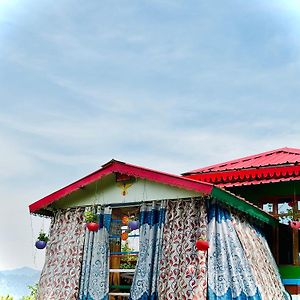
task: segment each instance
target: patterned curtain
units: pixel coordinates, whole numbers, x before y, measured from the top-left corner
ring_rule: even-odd
[[[193,199],[186,200],[169,201],[167,206],[166,219],[163,236],[163,246],[160,271],[159,300],[169,299],[202,300],[207,299],[207,280],[206,253],[201,251],[197,251],[195,245],[196,240],[202,237],[206,238],[207,232],[207,214],[204,200],[199,200]]]
[[[129,299],[134,300],[150,300],[158,299],[158,281],[159,261],[161,256],[162,240],[162,235],[165,217],[165,202],[158,204],[153,202],[152,206],[142,205],[140,213],[140,227],[139,231],[140,235],[139,252],[139,256],[134,277]]]
[[[84,238],[84,227],[82,217],[83,213],[83,209],[79,208],[71,209],[61,210],[57,212],[52,220],[50,230],[50,239],[47,246],[45,262],[39,282],[37,300],[76,300],[78,296],[79,280],[82,259]]]
[[[210,247],[208,253],[208,299],[228,300],[232,299],[236,300],[249,299],[253,300],[260,299],[270,299],[268,298],[262,298],[255,281],[255,277],[249,264],[238,236],[232,222],[232,216],[226,209],[222,208],[216,204],[210,206],[209,211],[209,221],[208,230]]]
[[[277,266],[266,240],[262,235],[245,220],[236,216],[234,216],[233,222],[237,233],[242,244],[259,289],[261,293],[263,299],[276,299],[278,300],[285,299],[285,290],[281,281]]]
[[[86,229],[85,235],[84,248],[83,260],[81,274],[81,279],[79,296],[79,300],[104,300],[108,299],[109,287],[109,231],[111,219],[111,208],[107,207],[104,209],[99,209],[97,213],[99,221],[100,229],[96,232],[91,232]]]

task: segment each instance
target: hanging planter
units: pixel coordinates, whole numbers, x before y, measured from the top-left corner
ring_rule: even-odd
[[[122,222],[122,224],[127,225],[128,225],[129,219],[130,218],[126,215],[124,215],[121,220]]]
[[[35,244],[36,248],[39,249],[44,249],[46,246],[49,239],[47,235],[42,231],[40,231],[39,235]]]
[[[128,239],[128,231],[127,233],[126,231],[121,234],[121,238],[124,242],[125,241]]]
[[[134,230],[138,229],[139,227],[139,221],[137,220],[132,220],[128,222],[128,225],[129,229],[133,231]]]
[[[197,250],[202,251],[207,251],[209,247],[209,244],[207,240],[200,239],[196,241],[196,246]]]
[[[84,218],[86,223],[86,226],[89,231],[93,231],[94,232],[98,231],[99,227],[99,225],[97,221],[97,216],[94,212],[90,211],[86,211],[84,214]]]

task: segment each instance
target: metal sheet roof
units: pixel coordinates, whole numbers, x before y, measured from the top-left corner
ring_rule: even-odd
[[[256,168],[276,166],[280,166],[297,165],[300,161],[300,149],[292,148],[285,147],[285,148],[276,149],[271,151],[261,153],[221,163],[197,169],[184,173],[183,175],[195,174],[200,173],[207,173],[223,171],[231,171],[236,170]]]

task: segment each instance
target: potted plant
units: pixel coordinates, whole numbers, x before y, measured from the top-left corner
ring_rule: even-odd
[[[129,218],[128,225],[129,229],[133,231],[134,230],[138,229],[139,227],[139,222],[135,216],[134,215],[130,217]]]
[[[207,240],[205,239],[201,238],[196,241],[196,246],[197,250],[202,251],[207,251],[209,247],[209,244]]]
[[[40,231],[39,235],[35,244],[36,248],[39,249],[44,249],[46,246],[49,239],[47,235],[42,231]]]
[[[98,219],[97,215],[94,212],[90,211],[86,211],[84,214],[84,218],[86,223],[86,227],[87,227],[89,231],[94,231],[94,232],[98,231],[99,228]]]

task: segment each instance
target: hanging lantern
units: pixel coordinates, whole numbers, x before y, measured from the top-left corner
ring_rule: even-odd
[[[130,229],[131,230],[135,230],[139,228],[139,221],[133,220],[128,222],[128,226]]]
[[[204,240],[200,239],[196,241],[196,246],[197,250],[202,251],[207,251],[209,247],[209,244],[207,240]]]
[[[37,241],[36,241],[35,245],[37,249],[44,249],[46,247],[47,243],[47,242],[39,240]]]
[[[121,238],[124,242],[125,241],[128,239],[128,234],[126,231],[121,234]]]
[[[290,201],[289,203],[288,201],[288,205],[291,207],[293,207],[295,203],[294,201]]]

